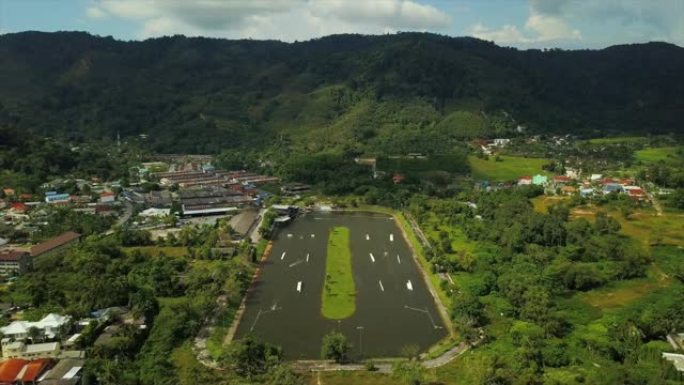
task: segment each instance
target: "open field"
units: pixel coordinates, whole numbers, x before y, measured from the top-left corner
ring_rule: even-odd
[[[620,223],[622,232],[640,241],[646,245],[657,244],[662,244],[680,246],[684,247],[684,233],[681,228],[684,228],[684,216],[680,213],[665,213],[659,217],[652,212],[645,210],[637,210],[627,219],[614,210],[606,212]],[[604,209],[594,206],[582,206],[573,209],[570,214],[576,218],[583,217],[590,220],[593,220],[597,211]]]
[[[475,179],[486,180],[503,181],[514,180],[522,176],[540,174],[551,175],[547,172],[542,170],[542,166],[550,161],[544,158],[528,158],[516,156],[512,156],[500,155],[502,161],[496,161],[494,156],[490,156],[488,160],[472,156],[468,157],[472,175]]]
[[[335,227],[330,232],[328,239],[328,246],[326,258],[326,274],[322,299],[321,311],[324,317],[331,319],[344,319],[349,317],[354,314],[355,310],[356,294],[352,269],[351,256],[349,240],[349,229],[345,227]]]
[[[533,203],[534,210],[540,213],[547,213],[550,206],[568,201],[571,198],[567,196],[558,196],[542,195],[531,199],[532,205]]]
[[[266,341],[282,346],[288,359],[310,359],[319,357],[322,337],[331,330],[338,329],[347,336],[353,345],[353,354],[360,354],[362,345],[364,356],[379,357],[398,356],[405,345],[416,345],[425,350],[447,335],[447,331],[428,288],[394,219],[385,215],[365,213],[344,214],[315,214],[300,217],[277,233],[269,259],[263,265],[262,273],[248,294],[246,310],[238,326],[237,338],[252,333]],[[348,227],[353,279],[356,292],[355,311],[347,319],[327,319],[321,311],[326,269],[326,258],[331,230]]]
[[[653,163],[661,161],[668,162],[680,162],[684,161],[684,156],[680,155],[677,151],[682,151],[683,147],[658,147],[654,148],[649,148],[637,151],[636,150],[635,156],[636,160],[641,161],[645,163]]]
[[[623,137],[614,137],[596,138],[588,140],[589,143],[596,144],[607,144],[628,143],[643,143],[647,142],[648,138],[644,137],[634,136],[625,136]]]

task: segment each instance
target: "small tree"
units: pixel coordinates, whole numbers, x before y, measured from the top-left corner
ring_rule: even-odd
[[[32,326],[27,331],[27,337],[32,341],[30,342],[35,343],[36,340],[42,336],[42,332],[41,330],[37,328]]]
[[[396,363],[392,367],[392,376],[397,379],[408,385],[419,385],[423,383],[425,376],[425,369],[420,362],[416,361],[401,361]]]
[[[323,337],[321,354],[323,359],[332,359],[338,363],[342,363],[347,362],[349,351],[351,347],[346,337],[340,332],[336,331],[332,331]]]

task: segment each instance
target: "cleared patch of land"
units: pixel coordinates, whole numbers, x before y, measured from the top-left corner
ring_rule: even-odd
[[[669,162],[681,162],[684,158],[681,152],[683,147],[676,147],[663,147],[649,148],[641,150],[635,152],[635,159],[647,163],[655,163],[660,161]]]
[[[331,319],[344,319],[353,315],[356,309],[356,293],[352,269],[349,230],[347,227],[334,227],[331,231],[328,240],[328,245],[326,261],[326,274],[324,288],[322,295],[322,304],[321,311],[324,317]]]
[[[649,139],[645,137],[633,136],[625,136],[623,137],[614,137],[596,138],[588,140],[589,143],[596,144],[606,144],[627,143],[640,143],[645,142]]]
[[[531,199],[532,205],[533,203],[534,210],[540,213],[548,213],[548,208],[554,205],[562,203],[568,201],[570,198],[566,196],[551,196],[543,195]]]
[[[512,156],[500,155],[500,161],[495,160],[495,156],[490,156],[489,159],[482,159],[475,156],[469,156],[468,159],[471,169],[472,176],[476,179],[500,181],[514,180],[522,176],[529,175],[540,174],[549,175],[549,173],[543,170],[542,166],[550,161],[544,158],[528,158],[516,156]]]

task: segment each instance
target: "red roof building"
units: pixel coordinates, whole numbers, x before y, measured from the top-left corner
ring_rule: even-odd
[[[37,383],[38,378],[50,368],[54,365],[54,361],[50,359],[37,359],[32,361],[25,365],[23,369],[20,371],[18,380],[20,380],[22,384],[33,384]]]
[[[10,188],[5,188],[4,187],[3,192],[6,197],[10,197],[15,195],[15,190]]]
[[[405,176],[401,174],[397,173],[393,175],[393,179],[392,177],[394,183],[397,184],[401,183],[405,178]]]
[[[73,242],[77,241],[80,237],[80,234],[70,231],[62,234],[56,237],[50,239],[44,242],[34,246],[30,250],[31,256],[35,258],[41,255],[54,252],[62,249]]]
[[[11,208],[12,211],[23,214],[27,212],[29,210],[28,209],[27,205],[21,202],[14,202],[16,203],[12,203]]]
[[[518,185],[531,185],[533,180],[533,177],[531,176],[523,176],[518,179]]]
[[[29,361],[21,359],[8,359],[0,364],[0,385],[12,385],[16,383],[17,377],[24,367]]]
[[[553,177],[553,181],[557,183],[569,183],[573,180],[570,177],[562,175],[557,175]]]
[[[31,194],[25,193],[23,193],[19,195],[19,199],[25,201],[31,200],[33,196]]]

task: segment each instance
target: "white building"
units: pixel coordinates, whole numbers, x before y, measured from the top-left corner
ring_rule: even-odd
[[[28,338],[30,328],[35,328],[41,331],[43,336],[51,339],[58,335],[61,327],[70,321],[70,317],[52,313],[49,314],[39,321],[35,322],[25,321],[15,321],[4,327],[0,327],[0,332],[6,337],[16,340],[23,340]]]
[[[27,344],[22,341],[16,341],[12,342],[9,338],[4,338],[2,341],[2,355],[4,359],[11,358],[31,359],[42,358],[56,358],[59,354],[60,350],[60,346],[59,342],[54,342],[34,344]]]
[[[662,353],[662,357],[667,360],[673,363],[677,371],[682,372],[684,372],[684,355],[682,354],[666,353]]]

